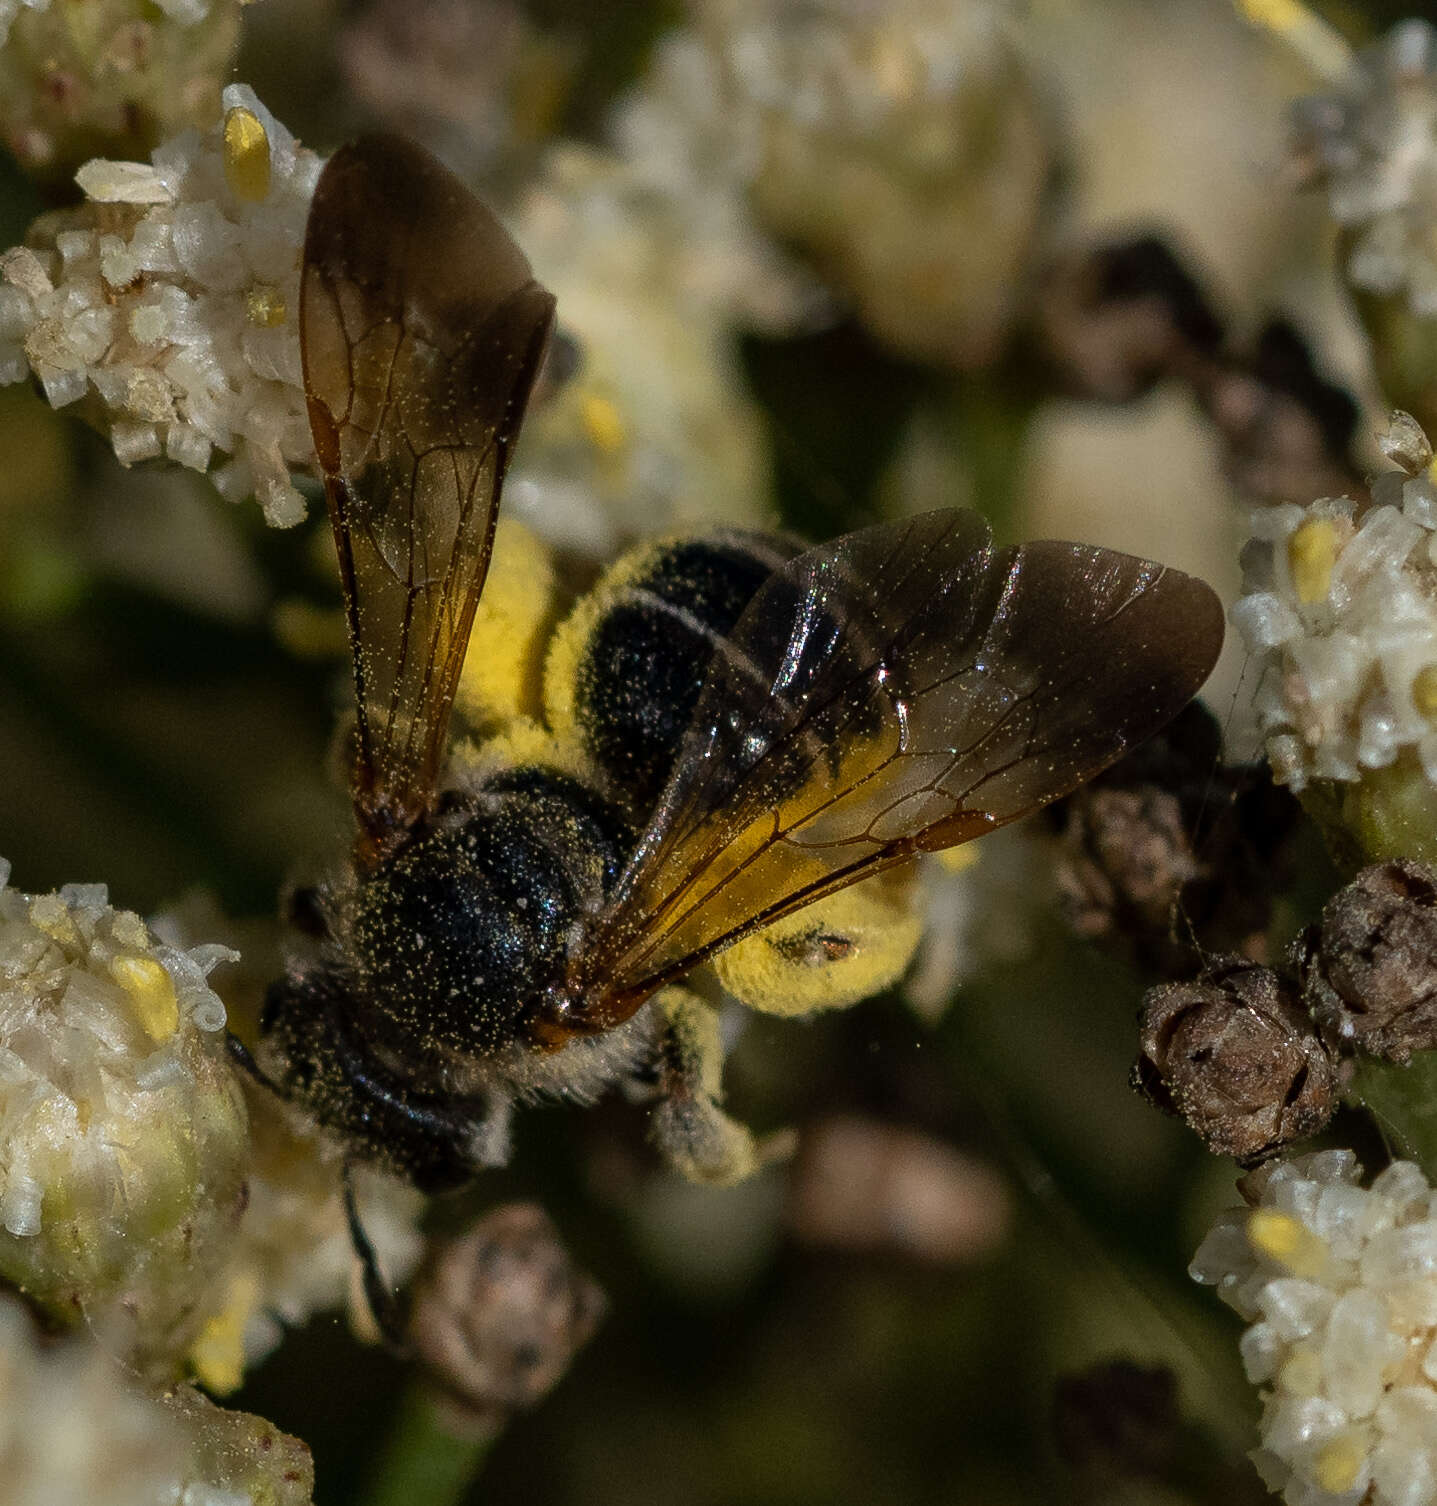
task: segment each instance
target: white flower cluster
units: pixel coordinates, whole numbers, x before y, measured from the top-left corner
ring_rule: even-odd
[[[1265,1389],[1260,1446],[1252,1456],[1266,1483],[1292,1506],[1429,1506],[1437,1502],[1437,1194],[1414,1163],[1395,1162],[1364,1188],[1361,1168],[1350,1150],[1323,1151],[1277,1165],[1246,1192],[1256,1206],[1224,1212],[1199,1248],[1189,1272],[1251,1323],[1240,1344],[1249,1379]]]
[[[169,19],[182,25],[192,24],[204,19],[210,11],[212,0],[155,0],[156,8]],[[0,47],[6,41],[11,26],[16,18],[24,11],[44,12],[50,9],[51,0],[0,0]]]
[[[225,1009],[205,980],[210,967],[234,954],[218,945],[181,950],[160,945],[135,913],[110,907],[103,885],[70,885],[55,894],[29,896],[6,886],[9,871],[0,865],[0,1272],[66,1324],[85,1314],[95,1324],[133,1326],[134,1339],[114,1329],[116,1347],[165,1371],[175,1369],[198,1323],[197,1304],[222,1261],[243,1206],[248,1139],[245,1111],[224,1047]]]
[[[701,0],[690,25],[661,46],[650,74],[615,122],[620,151],[660,193],[689,206],[694,233],[744,248],[753,266],[764,235],[802,247],[824,283],[853,303],[874,331],[908,354],[972,364],[989,358],[1006,329],[1045,195],[1050,163],[1047,129],[1010,30],[1010,10],[999,0],[955,6],[948,0],[826,0],[799,6],[788,0]],[[774,250],[767,252],[769,275],[754,282],[748,311],[773,318],[815,306]]]
[[[1424,19],[1409,19],[1396,26],[1381,41],[1357,57],[1337,93],[1304,101],[1296,108],[1302,146],[1327,186],[1332,217],[1352,230],[1346,272],[1355,287],[1385,296],[1405,291],[1410,310],[1419,317],[1437,316],[1437,256],[1431,229],[1437,214],[1437,28]]]
[[[603,153],[567,145],[551,151],[543,177],[522,197],[512,227],[538,278],[557,296],[560,331],[578,344],[578,370],[544,403],[531,406],[505,490],[506,511],[550,540],[604,558],[637,536],[715,521],[759,527],[770,521],[770,482],[764,424],[744,389],[731,308],[718,288],[703,285],[710,255],[635,178],[626,165]]]
[[[275,526],[300,520],[305,502],[290,480],[290,468],[312,462],[297,335],[299,263],[307,211],[322,161],[295,141],[244,85],[223,91],[223,120],[209,133],[190,131],[156,150],[149,164],[91,161],[76,176],[89,201],[78,210],[47,216],[33,230],[30,244],[0,256],[0,381],[18,381],[33,371],[56,408],[86,399],[125,464],[161,455],[203,472],[219,455],[232,457],[212,470],[216,486],[234,500],[254,494]]]
[[[216,1409],[186,1387],[163,1399],[150,1394],[87,1337],[75,1336],[59,1344],[42,1337],[17,1300],[0,1299],[0,1470],[6,1506],[257,1506],[308,1506],[312,1489],[312,1467],[306,1448],[254,1416]]]
[[[737,323],[779,334],[830,318],[830,302],[818,282],[764,231],[746,197],[763,161],[762,115],[731,101],[719,55],[699,31],[683,28],[661,38],[641,85],[621,102],[610,121],[610,131],[629,191],[649,201],[651,218],[660,218],[672,250],[673,286],[691,301],[697,301]]]
[[[1432,471],[1433,452],[1418,424],[1399,412],[1380,444],[1396,468],[1374,478],[1371,506],[1362,511],[1348,498],[1325,498],[1305,506],[1286,504],[1253,512],[1252,538],[1243,552],[1244,592],[1230,612],[1260,670],[1254,708],[1276,779],[1300,791],[1310,779],[1357,781],[1365,771],[1387,767],[1408,749],[1417,756],[1428,779],[1437,784],[1437,484]]]

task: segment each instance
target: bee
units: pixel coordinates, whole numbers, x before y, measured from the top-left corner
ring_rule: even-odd
[[[303,249],[300,327],[308,411],[340,563],[355,689],[352,865],[327,893],[323,939],[267,992],[260,1053],[274,1085],[341,1136],[355,1158],[379,1162],[428,1190],[457,1185],[507,1157],[512,1106],[547,1095],[585,1097],[645,1077],[658,1096],[652,1119],[659,1147],[690,1176],[727,1182],[753,1169],[763,1149],[720,1108],[718,1015],[684,982],[706,963],[748,1004],[786,1014],[847,1001],[902,970],[917,936],[896,896],[917,858],[971,840],[1066,794],[1169,721],[1202,685],[1222,644],[1223,612],[1209,587],[1177,570],[1103,549],[1049,541],[996,550],[976,513],[948,510],[865,528],[812,548],[781,537],[731,531],[651,543],[615,566],[552,635],[542,715],[460,759],[446,752],[456,689],[491,556],[503,476],[553,323],[554,302],[492,213],[425,152],[395,137],[369,137],[336,152],[317,181]]]

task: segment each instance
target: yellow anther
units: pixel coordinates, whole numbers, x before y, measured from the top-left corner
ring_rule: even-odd
[[[595,394],[588,394],[582,400],[580,414],[584,429],[593,444],[605,454],[614,454],[625,445],[627,437],[626,427],[616,405],[608,399]]]
[[[258,1301],[258,1283],[251,1274],[239,1274],[231,1280],[223,1307],[206,1321],[189,1352],[189,1363],[200,1383],[214,1394],[223,1395],[236,1391],[244,1380],[244,1332]]]
[[[68,907],[57,894],[38,895],[30,901],[28,916],[31,924],[55,941],[64,946],[77,946],[80,941],[79,933]]]
[[[166,1040],[177,1030],[179,1022],[178,1001],[173,981],[161,964],[153,958],[122,953],[113,958],[110,964],[111,977],[127,992],[140,1024],[150,1038],[157,1042]]]
[[[269,193],[271,173],[270,147],[266,131],[260,119],[250,110],[237,105],[226,113],[223,130],[223,153],[226,182],[231,192],[240,200],[253,203],[262,202]]]
[[[1320,1275],[1326,1267],[1329,1256],[1327,1243],[1292,1215],[1275,1209],[1260,1208],[1253,1211],[1247,1223],[1247,1237],[1255,1250],[1297,1277],[1310,1277]]]
[[[1342,544],[1341,534],[1331,519],[1315,518],[1302,523],[1288,539],[1288,558],[1298,599],[1302,604],[1311,604],[1325,599],[1330,589],[1332,573]]]
[[[1411,686],[1411,693],[1414,705],[1417,711],[1424,716],[1430,717],[1437,716],[1437,663],[1423,667],[1414,675]]]
[[[1236,8],[1249,21],[1267,30],[1284,42],[1322,79],[1339,79],[1352,67],[1354,59],[1352,49],[1338,30],[1299,0],[1235,0]]]
[[[1341,1495],[1355,1488],[1368,1452],[1365,1441],[1358,1432],[1347,1432],[1332,1439],[1319,1450],[1314,1469],[1315,1482],[1322,1491]]]
[[[247,320],[253,325],[261,327],[278,327],[285,322],[287,315],[287,306],[279,289],[269,283],[256,283],[247,290],[245,298]]]

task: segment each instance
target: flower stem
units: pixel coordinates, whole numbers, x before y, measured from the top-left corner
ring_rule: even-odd
[[[448,1419],[429,1393],[421,1386],[411,1386],[402,1400],[389,1436],[355,1498],[359,1506],[458,1506],[482,1468],[487,1455],[498,1434],[497,1430],[460,1436],[448,1423]]]
[[[1364,1060],[1352,1084],[1356,1095],[1376,1118],[1395,1155],[1416,1161],[1430,1180],[1437,1177],[1437,1052],[1418,1052],[1405,1067]]]

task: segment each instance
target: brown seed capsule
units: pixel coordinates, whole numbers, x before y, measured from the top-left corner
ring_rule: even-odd
[[[605,1299],[596,1283],[573,1265],[551,1221],[536,1205],[516,1203],[493,1210],[460,1236],[437,1247],[416,1284],[409,1336],[418,1360],[430,1380],[456,1405],[463,1422],[481,1431],[497,1430],[509,1413],[535,1405],[555,1386],[578,1349],[590,1338],[604,1315]]]
[[[1413,1052],[1437,1048],[1437,877],[1429,867],[1409,860],[1399,859],[1371,866],[1331,898],[1324,909],[1320,926],[1311,927],[1292,945],[1291,960],[1301,980],[1303,1001],[1330,1045],[1341,1052],[1357,1049],[1386,1060],[1404,1064]]]
[[[1141,1053],[1133,1071],[1133,1085],[1158,1107],[1183,1117],[1213,1151],[1250,1162],[1322,1128],[1335,1110],[1336,1083],[1334,1063],[1299,1003],[1295,987],[1275,972],[1235,957],[1222,957],[1198,980],[1149,989],[1141,1016]]]
[[[1079,935],[1103,944],[1160,973],[1184,977],[1207,952],[1235,952],[1262,961],[1274,889],[1280,889],[1290,866],[1289,838],[1296,825],[1298,804],[1260,769],[1221,766],[1221,732],[1210,712],[1194,702],[1169,726],[1064,802],[1059,814],[1061,848],[1056,877],[1070,923]]]

